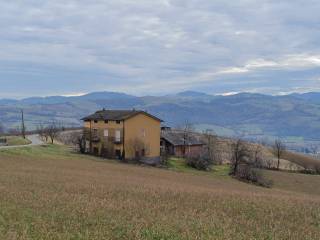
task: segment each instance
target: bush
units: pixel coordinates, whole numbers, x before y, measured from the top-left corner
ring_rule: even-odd
[[[237,179],[252,183],[261,186],[270,188],[273,184],[274,183],[270,180],[264,178],[259,170],[249,165],[244,164],[239,166],[237,171],[235,175],[234,175]]]
[[[164,152],[164,153],[161,154],[160,159],[160,165],[165,166],[167,166],[169,162],[169,155],[168,154]]]
[[[212,165],[212,160],[210,158],[203,156],[194,157],[189,156],[191,157],[187,157],[186,162],[187,165],[194,168],[198,170],[206,171],[210,170],[210,166]]]
[[[302,169],[304,170],[300,170],[299,173],[313,175],[317,175],[320,173],[315,169]]]

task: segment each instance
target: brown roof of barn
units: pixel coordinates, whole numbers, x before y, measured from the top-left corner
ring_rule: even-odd
[[[161,138],[162,138],[168,142],[175,146],[179,146],[188,145],[190,146],[195,145],[204,145],[206,144],[202,141],[201,140],[198,134],[194,133],[191,132],[186,135],[185,136],[185,132],[181,130],[166,130],[161,132]]]
[[[85,121],[96,120],[109,120],[113,121],[120,120],[125,120],[137,115],[138,114],[143,114],[148,116],[154,119],[162,122],[162,120],[144,111],[134,110],[100,110],[102,111],[98,111],[93,114],[83,118],[81,120]]]

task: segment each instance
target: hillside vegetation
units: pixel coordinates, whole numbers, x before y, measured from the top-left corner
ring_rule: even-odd
[[[178,170],[180,163],[174,163],[170,170],[129,165],[73,153],[66,147],[53,145],[15,149],[0,150],[0,239],[152,239],[297,239],[320,239],[320,194],[318,186],[320,177],[314,176],[273,172],[265,172],[275,183],[273,188],[267,189],[240,182],[229,177],[223,167],[214,173],[202,173],[194,170],[188,171]]]

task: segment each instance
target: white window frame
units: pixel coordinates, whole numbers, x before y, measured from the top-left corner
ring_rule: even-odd
[[[146,131],[143,127],[143,129],[141,129],[141,135],[143,138],[146,137]]]
[[[121,140],[121,130],[116,130],[115,133],[115,140],[116,142],[120,142]]]
[[[108,129],[104,129],[104,137],[109,137],[109,130]]]

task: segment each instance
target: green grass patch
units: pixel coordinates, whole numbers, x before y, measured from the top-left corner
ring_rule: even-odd
[[[63,156],[64,157],[73,156],[75,153],[72,152],[68,147],[60,145],[50,145],[49,143],[49,145],[21,147],[22,148],[16,148],[0,149],[0,153],[3,155],[21,156],[28,157],[42,157],[46,158],[47,157],[59,157]]]
[[[10,148],[0,149],[0,156],[13,157],[20,157],[32,159],[55,159],[59,160],[76,159],[82,159],[93,160],[99,162],[107,161],[106,159],[89,155],[80,154],[68,146],[55,144],[49,144],[45,145],[35,146],[30,146],[15,148]],[[117,162],[116,160],[111,162]],[[112,160],[108,160],[109,162]]]
[[[186,160],[183,158],[171,157],[168,162],[168,167],[169,169],[181,172],[186,172],[196,174],[202,174],[216,176],[228,176],[229,172],[229,166],[227,165],[214,165],[212,166],[212,170],[205,172],[207,171],[200,171],[191,167],[186,164]]]
[[[27,139],[25,139],[19,136],[11,136],[7,137],[2,137],[2,139],[7,139],[7,146],[11,146],[26,145],[31,144],[31,141]]]

